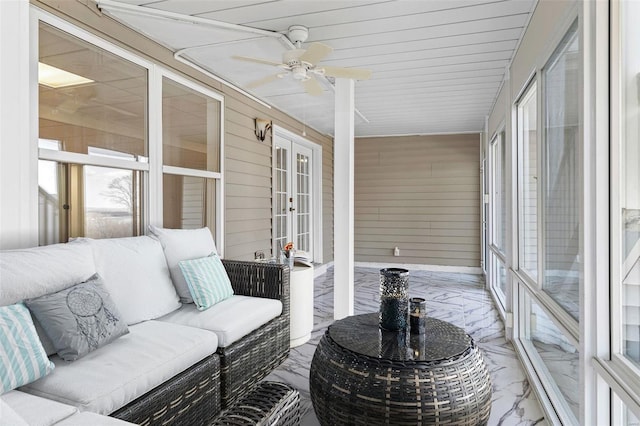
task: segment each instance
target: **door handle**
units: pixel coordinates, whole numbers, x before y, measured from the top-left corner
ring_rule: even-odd
[[[295,212],[295,208],[291,207],[290,206],[289,211],[293,212],[294,210]]]

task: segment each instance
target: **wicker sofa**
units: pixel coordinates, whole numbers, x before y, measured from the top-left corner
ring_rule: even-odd
[[[222,260],[234,292],[229,302],[223,301],[202,314],[189,305],[178,303],[178,309],[157,311],[157,316],[129,325],[129,333],[77,360],[70,362],[59,359],[50,349],[46,351],[57,367],[49,375],[10,392],[12,398],[0,398],[15,401],[20,394],[28,393],[30,397],[48,398],[75,407],[78,411],[103,415],[137,424],[206,424],[212,422],[223,408],[228,408],[252,390],[256,384],[287,358],[289,351],[289,269],[283,265],[244,261]],[[101,262],[96,252],[97,242],[82,241],[30,249],[0,252],[0,307],[60,290],[87,279],[86,274],[103,273],[111,280],[127,269],[123,263],[134,262],[139,251],[149,258],[149,251],[157,252],[157,242],[149,237],[101,240],[103,257],[120,257]],[[92,389],[91,377],[86,379],[87,373],[103,369],[99,363],[104,358],[104,372],[110,376],[135,377],[135,387],[125,382],[112,400],[91,405],[83,400],[84,395],[102,392]],[[177,349],[189,354],[189,365],[184,368],[177,366],[171,367],[181,370],[158,383],[157,377],[146,379],[143,373],[150,363],[171,364],[175,359],[162,352],[174,334],[177,340]],[[85,369],[76,380],[80,390],[70,389],[67,394],[59,395],[50,390],[73,380],[74,368],[81,369],[84,363]],[[128,368],[127,344],[134,341],[145,348],[142,356]],[[250,316],[259,304],[269,305],[270,316],[252,318],[253,325],[245,326],[243,309]],[[126,368],[137,370],[121,373],[109,373],[112,363],[119,363]],[[135,307],[135,299],[142,296],[134,294],[122,307],[124,313]],[[147,348],[141,337],[145,337],[146,329],[157,330],[150,333],[156,335]],[[36,328],[45,348],[49,345],[36,321]],[[117,306],[123,295],[116,291],[112,295]],[[220,318],[225,318],[224,330],[220,331]],[[274,314],[275,300],[281,308]],[[198,347],[191,352],[190,343]],[[130,358],[137,357],[134,349]],[[142,250],[140,246],[155,248]],[[221,312],[213,312],[219,305]],[[153,305],[142,300],[140,304]],[[162,273],[169,276],[168,270]]]

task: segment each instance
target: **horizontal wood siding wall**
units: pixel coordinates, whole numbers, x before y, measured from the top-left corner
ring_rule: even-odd
[[[479,158],[480,135],[443,135],[379,138],[358,138],[355,143],[355,261],[478,267],[480,263],[480,184]],[[400,249],[400,257],[393,257],[394,246]]]
[[[303,128],[301,123],[278,110],[265,107],[232,89],[223,86],[225,97],[225,220],[226,224],[225,245],[225,258],[248,260],[253,259],[255,251],[263,251],[268,258],[271,254],[272,240],[272,133],[262,142],[258,141],[254,133],[254,119],[258,117],[271,120],[274,124],[291,131],[300,134]],[[323,215],[322,219],[324,248],[323,262],[332,261],[333,237],[333,139],[307,128],[306,139],[322,146],[323,168],[322,172],[323,186]]]

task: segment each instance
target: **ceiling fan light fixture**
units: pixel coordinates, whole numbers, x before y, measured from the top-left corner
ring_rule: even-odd
[[[310,78],[307,74],[307,70],[304,66],[300,66],[292,69],[292,75],[295,80],[304,81],[309,79]]]

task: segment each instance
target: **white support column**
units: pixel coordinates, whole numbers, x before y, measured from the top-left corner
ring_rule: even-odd
[[[37,57],[31,57],[32,52],[37,52],[36,37],[30,35],[30,31],[36,31],[31,25],[28,0],[0,1],[0,188],[0,249],[20,248],[38,245],[37,135],[37,92],[33,89],[37,80]],[[31,114],[32,105],[35,113]]]
[[[354,108],[354,80],[338,78],[335,84],[335,124],[334,147],[334,319],[341,319],[354,314]]]

